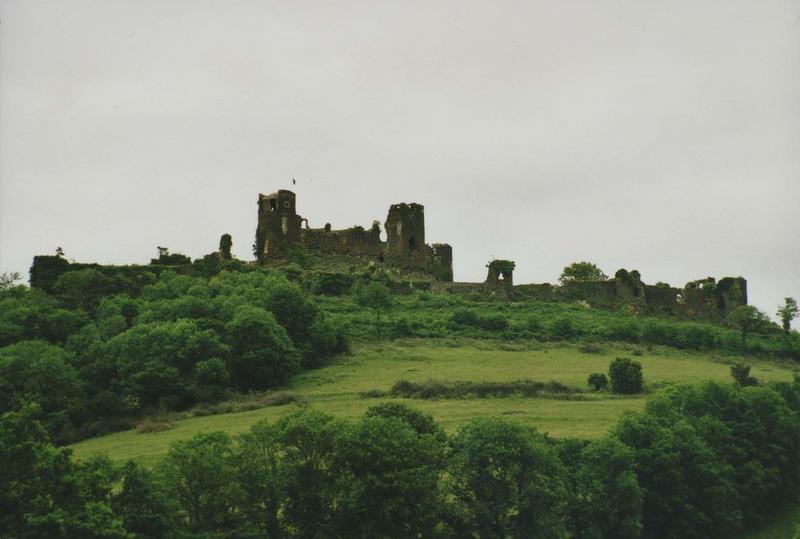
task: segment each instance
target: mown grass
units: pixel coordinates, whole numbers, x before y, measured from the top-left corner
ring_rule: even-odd
[[[78,458],[105,452],[115,463],[131,459],[150,466],[164,455],[172,442],[188,438],[199,431],[222,430],[235,435],[248,430],[254,422],[265,418],[273,420],[305,405],[342,418],[360,417],[370,406],[390,400],[400,400],[430,414],[449,432],[475,416],[503,417],[513,422],[534,426],[552,436],[594,438],[603,435],[625,411],[642,409],[648,394],[629,397],[585,393],[587,400],[559,400],[513,396],[501,398],[464,398],[421,400],[363,397],[369,391],[388,392],[400,379],[419,384],[430,380],[476,382],[510,382],[527,379],[543,382],[557,381],[562,384],[587,390],[586,379],[591,372],[606,372],[609,362],[619,355],[630,355],[633,349],[626,345],[605,345],[599,353],[584,354],[576,346],[441,339],[437,340],[409,340],[356,346],[352,354],[322,368],[301,373],[284,389],[294,396],[286,404],[236,412],[175,420],[173,429],[142,434],[132,430],[87,440],[71,446]],[[671,382],[695,382],[705,380],[730,381],[729,366],[724,358],[663,348],[654,348],[637,357],[643,366],[647,391]],[[747,360],[753,367],[752,374],[765,381],[792,379],[791,366],[760,360]]]

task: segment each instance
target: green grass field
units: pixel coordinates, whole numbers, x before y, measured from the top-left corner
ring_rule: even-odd
[[[343,418],[357,417],[371,406],[390,399],[362,397],[362,393],[372,390],[387,390],[398,380],[421,382],[431,379],[446,381],[508,381],[527,379],[545,382],[555,380],[567,385],[584,388],[587,376],[593,372],[606,372],[609,362],[618,356],[631,355],[632,347],[607,347],[597,354],[583,353],[575,346],[553,345],[502,344],[483,341],[409,340],[392,343],[358,345],[353,353],[326,367],[300,374],[285,388],[300,398],[298,403],[240,412],[188,418],[176,421],[174,428],[162,432],[142,433],[132,430],[87,440],[71,446],[79,459],[102,452],[118,463],[131,459],[150,466],[164,455],[172,442],[187,438],[199,431],[222,430],[234,435],[248,430],[254,422],[265,418],[273,420],[303,405]],[[647,396],[622,397],[588,394],[581,401],[518,397],[474,399],[405,400],[411,405],[430,414],[449,432],[473,417],[483,415],[499,417],[533,426],[556,437],[599,437],[609,429],[625,411],[642,409]],[[713,355],[683,352],[665,348],[646,351],[636,359],[642,362],[647,388],[652,389],[670,382],[693,382],[705,380],[730,381],[727,361]],[[765,381],[792,380],[791,367],[772,362],[748,360],[756,377]]]

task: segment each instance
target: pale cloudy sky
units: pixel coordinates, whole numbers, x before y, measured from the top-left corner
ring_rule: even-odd
[[[62,246],[70,259],[108,263],[146,262],[159,244],[195,257],[215,250],[221,233],[232,233],[237,256],[250,260],[258,193],[289,187],[297,177],[298,209],[315,226],[345,227],[384,219],[390,203],[415,201],[426,205],[427,241],[453,244],[456,280],[483,280],[486,262],[493,256],[517,260],[516,282],[554,282],[565,264],[587,258],[611,273],[621,267],[640,270],[646,282],[667,281],[676,286],[704,276],[742,275],[749,280],[751,301],[771,314],[785,295],[800,295],[800,0],[671,0],[386,1],[2,0],[0,4],[0,271],[27,271],[33,256]]]

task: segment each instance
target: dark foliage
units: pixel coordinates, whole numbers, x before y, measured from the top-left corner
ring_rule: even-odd
[[[595,391],[600,391],[605,390],[608,386],[609,382],[605,374],[601,373],[593,373],[589,375],[587,381],[588,385]]]
[[[625,357],[617,357],[609,366],[609,377],[612,391],[615,393],[628,394],[633,394],[640,393],[643,388],[643,377],[641,363]]]
[[[573,537],[581,539],[686,538],[722,538],[739,536],[744,528],[767,517],[772,509],[800,494],[800,376],[795,382],[755,388],[712,383],[671,387],[653,396],[642,413],[628,415],[604,438],[592,441],[547,439],[535,430],[496,419],[474,419],[448,438],[431,417],[396,402],[371,407],[360,421],[344,421],[307,409],[270,423],[262,421],[236,440],[223,432],[202,433],[174,445],[153,473],[130,463],[117,470],[103,458],[76,463],[66,450],[53,448],[38,420],[42,411],[30,404],[0,416],[0,535],[7,537],[537,537]]]

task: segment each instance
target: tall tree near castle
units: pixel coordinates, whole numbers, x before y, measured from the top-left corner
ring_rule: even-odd
[[[382,334],[381,329],[381,313],[391,307],[393,302],[391,292],[387,286],[377,281],[373,281],[357,290],[356,299],[357,303],[364,307],[372,309],[375,313],[376,317],[376,325],[378,338],[380,339]]]
[[[777,315],[781,320],[783,329],[785,334],[788,335],[791,328],[791,322],[800,312],[797,302],[793,297],[785,297],[785,304],[778,308]]]
[[[748,335],[753,332],[757,331],[768,323],[768,319],[767,315],[755,307],[748,305],[741,305],[732,311],[728,317],[728,323],[740,331],[742,343],[742,348],[746,350],[746,343]]]
[[[581,262],[575,262],[564,268],[559,278],[562,285],[573,281],[599,281],[606,280],[608,277],[598,266],[591,262],[583,261]]]

